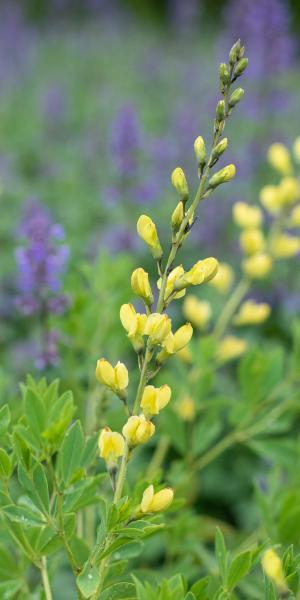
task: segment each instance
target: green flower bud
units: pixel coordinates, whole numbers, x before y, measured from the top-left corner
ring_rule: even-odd
[[[225,167],[213,175],[209,181],[208,186],[210,188],[214,188],[221,184],[229,181],[234,178],[236,171],[236,167],[232,164],[230,164]]]
[[[229,54],[229,62],[232,67],[240,58],[240,53],[242,49],[240,38],[232,47]]]
[[[213,160],[217,159],[218,158],[224,153],[228,146],[228,138],[223,138],[217,145],[213,151],[212,156]]]
[[[195,141],[194,144],[194,149],[197,162],[200,167],[204,165],[206,160],[206,149],[204,140],[202,136],[198,136]]]
[[[244,72],[248,65],[249,60],[247,59],[249,58],[241,58],[236,65],[234,72],[235,76],[237,77],[241,75]]]
[[[229,99],[229,108],[232,108],[243,98],[244,94],[244,90],[241,88],[237,88],[232,94]]]
[[[228,67],[226,63],[221,63],[219,69],[219,73],[221,84],[224,86],[228,85],[228,84],[230,81],[230,79]]]
[[[171,180],[174,187],[178,194],[183,197],[187,197],[189,192],[186,177],[183,170],[179,167],[178,167],[173,170],[171,177]]]
[[[216,118],[218,122],[220,122],[224,121],[226,112],[225,111],[225,104],[224,100],[220,100],[217,105],[216,110]]]

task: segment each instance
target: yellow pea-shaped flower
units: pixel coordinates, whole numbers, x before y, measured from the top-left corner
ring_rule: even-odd
[[[255,229],[261,226],[263,217],[262,212],[260,208],[256,206],[251,206],[244,202],[237,202],[233,207],[233,217],[235,222],[239,227],[247,229]]]
[[[212,315],[212,311],[211,306],[209,302],[204,300],[200,301],[195,295],[190,294],[186,298],[183,305],[183,312],[185,316],[191,323],[197,327],[202,330],[206,329],[208,325]]]
[[[190,270],[186,272],[179,278],[177,280],[174,285],[174,289],[180,290],[187,287],[191,285],[196,285],[204,283],[209,281],[214,278],[217,272],[218,268],[218,262],[214,257],[210,257],[203,260],[198,261]]]
[[[100,453],[100,457],[107,461],[115,462],[117,458],[123,456],[125,448],[125,441],[123,437],[120,433],[111,431],[109,427],[105,427],[101,432],[98,441],[98,445]]]
[[[138,220],[137,225],[137,231],[139,235],[143,240],[149,247],[152,253],[153,257],[157,260],[161,258],[162,254],[162,249],[159,240],[155,224],[149,216],[145,215],[141,215]]]
[[[288,206],[295,203],[299,199],[300,195],[300,190],[299,181],[294,177],[289,177],[285,176],[281,181],[279,185],[279,195],[280,201],[282,206]]]
[[[279,589],[283,591],[287,589],[284,575],[282,562],[280,558],[276,552],[272,549],[269,549],[264,552],[262,559],[262,566],[265,573],[275,584]]]
[[[153,302],[153,296],[151,288],[149,281],[149,276],[147,272],[142,268],[138,268],[133,271],[131,278],[131,285],[132,289],[135,294],[143,299],[147,305],[151,306]]]
[[[270,272],[272,268],[272,258],[268,254],[264,253],[258,253],[244,260],[242,264],[243,269],[245,273],[249,278],[254,279],[262,279],[267,276]]]
[[[189,396],[185,396],[178,401],[175,407],[178,414],[182,419],[183,421],[190,422],[194,420],[196,412],[196,409],[194,400]]]
[[[225,263],[219,263],[217,272],[215,276],[210,280],[209,284],[217,290],[221,294],[225,294],[229,291],[232,286],[234,279],[234,273],[232,268],[229,264]]]
[[[150,416],[158,414],[169,402],[171,398],[171,390],[169,386],[165,384],[159,388],[149,385],[145,387],[140,405],[145,415]]]
[[[282,207],[281,197],[281,193],[279,187],[274,185],[266,185],[261,189],[259,197],[260,201],[262,205],[270,214],[275,215],[279,213]]]
[[[125,365],[119,361],[114,368],[106,359],[102,358],[97,361],[96,372],[96,376],[99,381],[104,385],[113,391],[118,394],[123,394],[128,385],[128,371]]]
[[[157,313],[151,313],[147,318],[146,324],[144,330],[145,335],[148,335],[152,344],[155,345],[159,345],[163,343],[163,342],[171,332],[171,321],[169,317],[165,314]]]
[[[146,443],[153,435],[155,432],[155,428],[154,424],[150,421],[146,419],[144,415],[134,415],[129,418],[127,422],[124,426],[122,430],[123,435],[127,441],[130,446],[133,446]]]
[[[234,336],[228,335],[222,339],[219,343],[216,356],[218,362],[223,363],[237,358],[243,354],[247,349],[247,342],[240,338]]]
[[[269,316],[271,312],[271,308],[269,304],[265,303],[257,303],[252,300],[247,300],[241,305],[238,313],[234,319],[234,324],[239,326],[244,325],[252,325],[259,324],[265,321]]]
[[[288,175],[291,173],[292,169],[290,154],[287,148],[281,143],[273,143],[269,148],[267,155],[268,160],[272,167],[280,173],[284,175]]]
[[[287,234],[283,233],[278,235],[272,240],[271,247],[271,252],[275,258],[288,258],[292,257],[296,255],[300,252],[300,238]]]
[[[240,239],[240,243],[241,247],[245,254],[251,255],[256,254],[263,251],[265,246],[265,241],[263,233],[260,229],[247,229],[241,232]]]
[[[165,488],[156,493],[155,494],[153,485],[151,485],[144,491],[140,507],[141,513],[148,513],[159,512],[167,509],[171,504],[173,500],[174,496],[174,492],[172,488]]]
[[[165,290],[164,299],[165,301],[173,293],[176,282],[184,275],[184,270],[182,265],[179,265],[172,270],[167,277],[167,281]],[[186,292],[185,288],[176,293],[173,297],[174,299],[178,299],[184,296]],[[161,288],[161,283],[162,281],[161,278],[157,281],[157,286],[160,291]]]

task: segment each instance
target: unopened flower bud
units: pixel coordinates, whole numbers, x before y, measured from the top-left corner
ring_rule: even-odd
[[[165,488],[161,490],[157,493],[154,493],[154,488],[151,484],[143,493],[142,501],[140,507],[141,513],[148,513],[159,512],[168,508],[173,501],[174,493],[171,488]]]
[[[120,319],[122,324],[124,328],[127,332],[129,338],[136,352],[140,352],[144,347],[143,334],[144,336],[144,330],[147,320],[147,314],[140,314],[136,312],[134,306],[131,304],[122,304],[120,311]]]
[[[231,164],[225,167],[213,175],[210,180],[208,184],[209,188],[214,188],[223,183],[228,182],[232,179],[233,179],[236,173],[236,169],[235,165]]]
[[[243,88],[237,88],[231,95],[229,99],[229,107],[230,109],[234,107],[243,97],[244,96],[244,92]]]
[[[133,271],[131,278],[131,285],[132,289],[135,294],[143,299],[147,305],[151,306],[153,302],[153,296],[151,288],[149,281],[149,276],[147,272],[142,268],[138,268]]]
[[[241,247],[246,254],[251,255],[255,254],[259,252],[262,252],[265,246],[265,241],[263,233],[260,229],[245,229],[240,236],[240,243]]]
[[[228,138],[223,138],[217,145],[214,149],[212,154],[212,158],[213,160],[217,159],[224,153],[228,146]]]
[[[182,168],[178,167],[173,170],[171,177],[171,179],[173,186],[178,193],[182,198],[186,198],[188,195],[188,186],[187,182],[186,177]]]
[[[218,122],[220,122],[224,121],[226,114],[225,100],[221,100],[217,103],[216,112],[216,118]]]
[[[152,437],[155,432],[155,428],[154,424],[150,421],[146,419],[144,415],[134,415],[129,418],[127,422],[123,427],[122,431],[123,435],[129,444],[130,446],[134,446],[145,443]]]
[[[146,416],[150,416],[157,415],[169,402],[171,398],[171,390],[168,385],[164,385],[159,388],[155,388],[152,384],[145,387],[140,405],[144,412]]]
[[[157,363],[161,364],[165,362],[171,355],[175,354],[180,351],[187,346],[191,339],[193,334],[193,329],[191,323],[187,323],[180,327],[174,334],[170,333],[163,343],[163,348],[158,354],[156,358]]]
[[[157,232],[156,227],[154,223],[151,218],[146,215],[141,215],[138,220],[137,225],[137,231],[139,235],[143,240],[149,247],[151,251],[154,258],[158,260],[162,255],[162,251]]]
[[[182,201],[180,201],[177,205],[172,214],[172,225],[175,230],[179,229],[180,226],[184,217],[184,206]]]
[[[262,223],[263,216],[260,208],[256,206],[252,206],[244,202],[236,202],[233,207],[233,217],[236,224],[240,227],[246,229],[251,229],[258,228]]]
[[[202,136],[198,136],[195,141],[194,144],[194,149],[197,162],[199,166],[200,167],[201,167],[205,164],[206,160],[206,148],[204,140]]]
[[[219,67],[219,74],[221,85],[221,90],[222,90],[229,84],[230,80],[229,72],[228,67],[226,63],[221,63]]]
[[[238,77],[244,72],[247,67],[249,62],[248,58],[241,58],[236,65],[234,71],[235,76]]]
[[[182,265],[179,265],[172,270],[168,275],[165,289],[164,300],[166,301],[171,295],[174,291],[174,287],[177,280],[184,274],[184,270]],[[184,289],[171,296],[174,299],[179,299],[185,295],[185,289]],[[161,287],[162,279],[160,278],[157,283],[158,288],[160,291]]]
[[[113,391],[118,394],[123,394],[128,385],[128,371],[125,365],[119,361],[115,367],[114,367],[106,360],[103,358],[97,361],[96,374],[97,379],[103,384],[107,387]]]
[[[101,432],[99,437],[98,444],[99,449],[101,458],[108,462],[115,462],[118,457],[123,456],[125,448],[125,443],[124,439],[120,433],[111,431],[109,427],[105,427]]]
[[[192,285],[196,285],[204,283],[208,281],[213,278],[216,274],[218,269],[218,262],[214,257],[210,257],[203,260],[198,261],[192,268],[178,279],[175,283],[174,288],[179,290]]]
[[[283,233],[277,235],[272,239],[271,248],[272,253],[275,258],[289,258],[295,256],[300,253],[300,239],[290,234]]]
[[[240,38],[232,47],[229,54],[229,62],[232,67],[241,57],[241,43]]]

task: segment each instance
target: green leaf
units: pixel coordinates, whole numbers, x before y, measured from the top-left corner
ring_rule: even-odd
[[[227,586],[230,591],[233,590],[236,585],[242,578],[246,576],[249,571],[251,567],[251,551],[247,551],[239,555],[234,558],[230,566],[228,571],[227,582]]]
[[[196,598],[194,594],[190,591],[191,592],[188,592],[184,599],[185,600],[196,600]]]
[[[120,600],[124,599],[128,600],[132,600],[136,599],[136,592],[135,585],[131,583],[127,583],[117,583],[105,589],[101,594],[101,600]]]
[[[77,511],[90,505],[98,504],[99,500],[98,491],[99,493],[99,487],[103,480],[107,478],[107,473],[102,473],[94,477],[90,477],[69,486],[64,495],[64,510],[69,511]]]
[[[2,581],[0,584],[0,598],[4,600],[8,600],[11,598],[15,598],[18,591],[21,590],[24,585],[24,580],[20,579],[15,579],[17,580]]]
[[[191,589],[191,591],[194,595],[196,599],[197,600],[208,600],[208,597],[206,593],[210,578],[208,576],[201,579],[194,583]]]
[[[10,505],[3,508],[2,509],[3,512],[8,519],[12,521],[20,524],[26,527],[32,526],[36,527],[44,524],[42,513],[39,518],[38,513],[33,511],[28,508],[14,505]]]
[[[26,472],[21,463],[18,469],[18,475],[19,481],[23,488],[27,493],[35,506],[45,514],[48,515],[50,510],[49,503],[49,495],[48,484],[44,468],[39,463],[35,462],[32,472]]]
[[[46,425],[46,413],[44,405],[42,400],[40,396],[31,389],[27,389],[25,396],[24,403],[24,407],[25,413],[29,427],[35,438],[39,441],[41,434],[44,429]]]
[[[99,555],[99,560],[101,560],[106,556],[113,554],[113,559],[116,560],[127,559],[135,557],[139,555],[142,551],[143,545],[140,541],[133,541],[128,538],[120,538],[111,543],[110,546]]]
[[[244,398],[250,405],[257,404],[264,398],[271,393],[276,386],[282,381],[284,374],[284,354],[282,348],[275,348],[267,353],[256,348],[249,351],[241,360],[238,371],[242,394]]]
[[[8,404],[6,404],[0,408],[0,436],[2,437],[6,432],[10,423],[11,419],[10,410]]]
[[[206,450],[216,439],[219,435],[222,429],[223,425],[222,421],[219,416],[214,410],[205,415],[201,417],[201,418],[194,429],[192,443],[193,452],[196,456]]]
[[[96,592],[98,585],[100,581],[99,570],[97,566],[91,567],[88,560],[83,570],[77,578],[76,581],[79,589],[84,598],[90,598],[91,595]]]
[[[216,530],[215,543],[215,548],[216,556],[219,568],[220,574],[223,584],[225,584],[227,572],[228,559],[226,547],[224,537],[220,529],[217,526]]]
[[[62,478],[66,487],[71,483],[72,479],[81,465],[81,459],[84,447],[84,437],[82,427],[80,422],[78,419],[69,429],[66,433],[60,450],[59,459]]]
[[[8,479],[10,476],[12,467],[10,458],[6,451],[4,449],[0,448],[0,479]]]

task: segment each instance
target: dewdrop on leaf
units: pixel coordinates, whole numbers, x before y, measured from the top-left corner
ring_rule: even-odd
[[[171,504],[173,500],[174,496],[174,491],[170,488],[165,488],[156,493],[155,494],[153,485],[151,485],[145,489],[141,502],[140,509],[142,513],[148,513],[159,512],[167,509]]]

